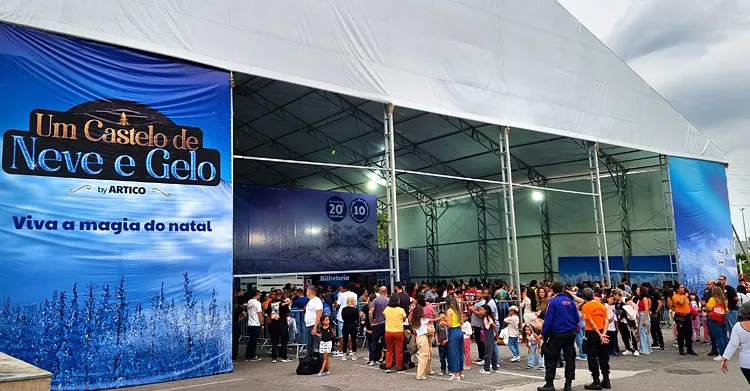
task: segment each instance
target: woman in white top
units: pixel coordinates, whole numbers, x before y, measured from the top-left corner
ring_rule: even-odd
[[[523,316],[524,322],[526,324],[533,324],[537,317],[532,307],[532,303],[530,298],[528,296],[529,291],[526,287],[521,289],[523,299],[521,303],[521,308]]]
[[[739,364],[741,371],[750,384],[750,302],[743,304],[738,313],[738,318],[739,322],[733,327],[730,340],[721,359],[721,369],[725,374],[728,369],[727,362],[739,347],[741,349],[740,353]]]
[[[427,375],[434,374],[431,368],[432,354],[432,347],[429,342],[428,333],[428,325],[432,322],[440,321],[442,317],[431,319],[425,316],[424,308],[421,306],[424,303],[423,298],[419,301],[414,301],[418,304],[412,310],[408,319],[409,325],[416,335],[416,342],[419,358],[417,370],[417,380],[427,380]]]

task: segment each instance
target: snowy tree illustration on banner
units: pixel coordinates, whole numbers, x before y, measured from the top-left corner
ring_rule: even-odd
[[[191,377],[231,371],[231,320],[229,303],[219,303],[214,289],[209,302],[196,302],[187,272],[183,276],[183,291],[181,297],[165,297],[164,283],[145,308],[140,302],[134,305],[128,302],[126,278],[122,276],[116,286],[88,284],[81,296],[78,285],[74,284],[70,292],[56,291],[40,305],[13,305],[11,298],[6,299],[0,311],[0,350],[53,373],[51,390],[91,390],[130,386],[143,383],[144,377],[152,382],[167,381],[186,377],[185,368],[189,368]]]

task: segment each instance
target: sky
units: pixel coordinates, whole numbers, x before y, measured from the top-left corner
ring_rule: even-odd
[[[750,231],[750,153],[747,145],[750,127],[750,68],[747,63],[750,58],[750,0],[558,0],[565,8],[612,50],[719,147],[729,159],[728,182],[732,221],[740,236],[745,236],[741,208],[746,208],[747,227]]]

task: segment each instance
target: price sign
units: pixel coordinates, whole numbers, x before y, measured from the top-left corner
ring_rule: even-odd
[[[351,202],[350,207],[350,215],[353,220],[357,223],[363,223],[368,220],[370,213],[370,209],[368,203],[364,199],[360,198],[356,198]]]
[[[337,196],[333,196],[328,199],[326,206],[326,211],[328,216],[331,220],[335,222],[339,222],[343,220],[346,216],[347,210],[346,206],[346,202],[341,198]]]

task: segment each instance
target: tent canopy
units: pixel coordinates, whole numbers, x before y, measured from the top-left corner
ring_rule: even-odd
[[[414,109],[482,123],[538,131],[554,137],[562,136],[663,154],[726,162],[726,155],[554,0],[421,0],[405,2],[396,0],[303,0],[295,1],[227,0],[220,2],[155,0],[123,0],[106,4],[93,0],[0,0],[0,20],[181,58],[221,68]],[[363,137],[360,142],[366,154],[383,144]],[[421,136],[423,141],[453,130],[444,126]],[[455,154],[475,154],[471,149],[451,148]],[[429,142],[438,145],[451,139],[445,138]],[[489,156],[476,155],[473,159],[480,161]],[[460,165],[474,166],[469,159]]]
[[[238,155],[277,159],[375,167],[383,167],[384,145],[383,125],[384,104],[297,85],[236,73],[234,105],[234,152]],[[396,167],[405,170],[483,180],[502,181],[499,142],[504,127],[404,108],[394,110],[396,138]],[[509,137],[514,167],[513,182],[536,184],[543,180],[550,188],[565,188],[555,183],[574,179],[589,178],[589,164],[585,145],[576,139],[513,128]],[[377,181],[377,170],[322,167],[253,160],[236,159],[234,169],[236,182],[272,186],[295,187],[377,193],[381,197],[385,196],[383,186],[368,187],[368,182]],[[411,204],[423,197],[438,199],[467,193],[466,182],[448,178],[400,173],[398,190],[400,203]],[[629,148],[600,144],[601,150],[628,171],[659,168],[658,154]],[[490,183],[477,183],[486,190],[499,187]]]

